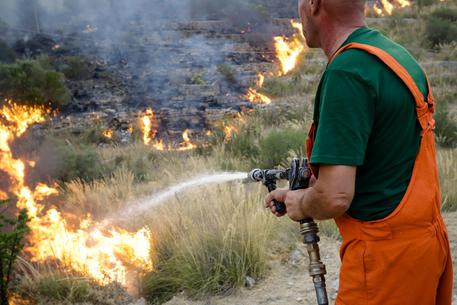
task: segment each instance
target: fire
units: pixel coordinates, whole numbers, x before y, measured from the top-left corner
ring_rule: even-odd
[[[256,84],[258,87],[262,87],[264,83],[265,79],[264,75],[260,73],[257,76],[257,80]]]
[[[154,113],[151,109],[147,109],[144,116],[142,117],[143,131],[143,141],[145,145],[149,145],[155,137],[156,133],[156,130],[153,130],[152,125],[154,117]]]
[[[151,109],[147,109],[145,113],[141,119],[142,124],[143,140],[144,145],[151,145],[155,149],[161,151],[183,151],[195,149],[198,146],[191,142],[189,135],[189,130],[185,130],[182,135],[183,140],[178,148],[166,145],[163,140],[157,140],[156,137],[157,129],[153,127],[154,117],[154,113]]]
[[[103,136],[107,138],[108,139],[112,139],[113,135],[113,130],[110,128],[107,129],[102,132]]]
[[[266,104],[270,104],[272,101],[270,98],[265,95],[262,94],[257,92],[258,91],[252,88],[249,88],[247,94],[246,93],[246,97],[250,102]]]
[[[195,149],[197,146],[190,141],[189,134],[189,130],[185,130],[182,135],[183,141],[178,149],[178,151],[183,151]]]
[[[225,139],[228,143],[229,142],[231,141],[233,133],[237,133],[238,131],[238,130],[235,126],[229,125],[227,125],[224,127]]]
[[[41,107],[31,107],[19,106],[11,102],[1,108],[0,114],[4,118],[0,122],[0,170],[8,175],[10,185],[9,189],[0,191],[1,196],[14,195],[17,199],[17,208],[22,209],[26,208],[28,213],[30,230],[26,251],[34,262],[43,262],[47,260],[56,260],[66,267],[86,275],[103,285],[114,281],[126,285],[128,271],[132,268],[136,270],[152,270],[153,266],[150,256],[151,247],[149,230],[145,227],[136,232],[129,232],[123,229],[94,221],[89,214],[78,223],[70,224],[65,215],[54,208],[47,208],[41,203],[50,196],[54,196],[60,194],[55,187],[40,183],[33,187],[28,186],[25,180],[25,174],[30,162],[14,158],[10,145],[13,141],[24,133],[30,125],[43,122],[48,111]],[[77,218],[73,215],[67,215],[73,219]]]
[[[296,67],[299,57],[307,48],[303,40],[303,34],[301,24],[292,20],[291,21],[291,25],[297,32],[290,38],[283,36],[278,36],[274,37],[274,43],[276,52],[276,56],[280,64],[280,75],[284,75],[292,71]]]
[[[385,15],[391,16],[396,8],[403,8],[411,6],[411,2],[408,0],[395,0],[392,2],[387,1],[389,0],[380,0],[375,2],[372,8],[376,15],[381,16],[387,16]],[[369,7],[368,9],[365,11],[369,11]]]

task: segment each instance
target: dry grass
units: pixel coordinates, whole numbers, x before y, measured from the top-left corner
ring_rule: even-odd
[[[127,304],[133,299],[125,293],[122,288],[116,285],[112,285],[104,287],[98,285],[86,277],[70,273],[54,265],[48,264],[34,265],[21,258],[19,261],[18,271],[21,275],[16,286],[16,296],[24,301],[24,304],[51,305],[89,304],[106,305]]]
[[[445,211],[453,211],[457,210],[457,170],[457,149],[439,149],[437,155],[439,167],[441,181],[442,201],[442,209]]]
[[[207,293],[226,293],[244,284],[247,275],[257,279],[263,277],[268,269],[268,260],[273,246],[278,243],[278,238],[291,228],[289,221],[276,219],[261,206],[265,191],[259,186],[251,186],[236,184],[228,184],[222,186],[208,187],[179,195],[150,216],[150,224],[154,237],[156,249],[157,272],[150,274],[146,281],[145,291],[151,302],[159,302],[172,296],[179,291],[184,290],[191,296],[200,296]],[[282,243],[292,242],[289,237]]]

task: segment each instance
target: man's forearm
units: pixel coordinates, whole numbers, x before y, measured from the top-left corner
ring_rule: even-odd
[[[321,220],[330,219],[335,218],[340,216],[346,212],[348,208],[347,201],[348,201],[347,194],[343,193],[331,195],[327,194],[317,183],[316,185],[307,189],[296,191],[298,192],[302,192],[301,197],[302,195],[301,201],[300,199],[303,214],[316,219]]]

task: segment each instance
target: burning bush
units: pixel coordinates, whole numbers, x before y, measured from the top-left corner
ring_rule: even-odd
[[[457,9],[447,8],[439,8],[432,12],[427,21],[426,26],[426,37],[428,41],[432,46],[436,46],[442,43],[448,43],[457,40]]]
[[[57,72],[41,61],[37,60],[20,60],[10,64],[0,64],[0,96],[5,99],[13,99],[17,102],[24,104],[43,105],[50,105],[55,108],[60,108],[66,105],[70,99],[70,95],[68,90],[64,83],[64,78],[62,74]]]

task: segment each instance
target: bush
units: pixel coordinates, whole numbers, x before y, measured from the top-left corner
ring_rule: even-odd
[[[279,225],[289,225],[290,221],[274,219],[260,204],[264,194],[262,185],[256,186],[256,190],[246,191],[244,186],[238,184],[205,189],[205,198],[202,202],[201,190],[185,195],[180,195],[178,201],[170,202],[159,211],[154,212],[151,231],[157,234],[154,238],[156,247],[156,270],[146,277],[144,292],[150,302],[156,305],[169,299],[179,291],[184,291],[191,297],[201,297],[207,294],[224,294],[244,285],[247,276],[257,279],[263,276],[268,269],[268,251],[273,244],[276,232],[280,232]]]
[[[437,139],[438,144],[443,147],[457,147],[457,120],[454,115],[453,115],[447,111],[446,107],[442,107],[438,109],[435,115],[436,126],[435,131]]]
[[[2,214],[0,214],[0,279],[1,283],[0,288],[0,303],[3,305],[8,305],[9,285],[11,281],[14,264],[24,245],[23,243],[23,239],[28,230],[27,222],[28,220],[26,210],[21,210],[16,218],[16,219],[9,218],[5,213],[5,206],[10,202],[2,200],[0,203],[0,209],[2,210]]]
[[[85,181],[90,181],[102,177],[104,173],[104,168],[96,152],[92,147],[85,145],[73,145],[59,139],[49,138],[43,144],[39,152],[39,158],[35,170],[38,172],[46,173],[50,179],[57,179],[64,182],[76,179],[81,179]]]
[[[48,265],[40,265],[36,266],[23,261],[21,263],[21,276],[18,282],[15,290],[17,294],[23,298],[26,304],[47,305],[80,304],[114,305],[119,304],[130,304],[133,300],[119,287],[113,284],[103,287],[83,276],[69,272],[65,270],[59,270]]]
[[[440,180],[441,184],[442,206],[443,211],[457,211],[457,188],[455,187],[457,184],[457,171],[454,169],[457,168],[457,150],[453,149],[439,149],[437,152],[437,157],[439,168]]]
[[[61,72],[63,72],[66,78],[73,80],[85,79],[89,77],[91,72],[89,67],[89,63],[85,58],[77,56],[69,56],[64,59],[65,67],[66,68],[63,68]]]
[[[429,43],[434,47],[440,44],[445,43],[449,43],[457,40],[457,9],[447,8],[439,8],[432,12],[428,18],[426,24],[426,37]]]
[[[64,106],[70,101],[70,94],[64,83],[63,75],[45,66],[40,61],[34,60],[21,60],[11,64],[0,64],[0,95],[4,98],[11,99],[19,103],[30,104],[50,105],[55,108],[59,108]]]
[[[290,157],[293,156],[300,157],[305,155],[305,143],[307,134],[304,129],[298,129],[286,128],[288,129],[272,130],[259,140],[259,154],[256,156],[255,161],[257,165],[263,168],[272,168],[280,165],[289,166]]]
[[[16,58],[16,54],[15,53],[4,41],[0,39],[0,62],[9,63],[10,63],[14,62]]]
[[[236,83],[236,76],[237,74],[235,69],[231,66],[227,64],[221,64],[217,66],[217,68],[218,72],[222,75],[227,82],[232,84]]]

